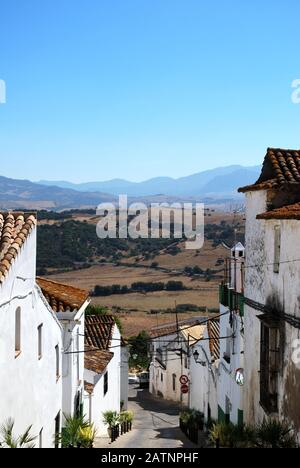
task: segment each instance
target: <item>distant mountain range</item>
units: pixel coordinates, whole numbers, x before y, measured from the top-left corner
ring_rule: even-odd
[[[246,167],[235,165],[222,167],[202,172],[189,176],[176,179],[165,177],[158,177],[138,183],[120,179],[116,179],[102,182],[90,182],[78,184],[64,181],[53,181],[41,180],[39,184],[50,186],[57,186],[62,188],[75,190],[83,192],[97,192],[108,193],[116,196],[120,194],[126,194],[131,197],[144,197],[156,195],[162,195],[176,197],[193,197],[214,195],[219,196],[227,195],[236,196],[236,189],[240,186],[246,185],[252,183],[258,178],[261,168],[260,166]]]
[[[20,180],[12,179],[0,176],[0,207],[3,209],[51,209],[84,208],[96,207],[101,202],[115,200],[112,196],[107,194],[88,192],[84,193],[70,189],[61,188],[56,186],[52,186],[48,187],[44,185],[37,184],[27,180]]]
[[[63,181],[42,181],[35,183],[28,180],[17,180],[0,176],[0,208],[5,209],[50,209],[57,210],[77,208],[94,208],[100,203],[108,201],[114,202],[119,194],[126,194],[132,199],[138,199],[145,202],[194,200],[214,203],[240,199],[241,195],[237,194],[237,187],[255,182],[260,173],[260,166],[246,167],[235,165],[215,169],[176,179],[165,177],[160,177],[137,183],[119,179],[103,182],[91,182],[79,184]]]

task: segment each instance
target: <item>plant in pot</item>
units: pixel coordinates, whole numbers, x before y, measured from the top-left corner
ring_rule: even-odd
[[[108,434],[111,439],[112,436],[112,431],[114,427],[118,424],[119,420],[119,414],[115,411],[107,411],[103,413],[103,422],[107,427],[108,425]]]
[[[93,424],[90,425],[82,428],[80,428],[79,433],[80,446],[83,448],[93,448],[94,442],[96,435],[96,429],[95,429]]]

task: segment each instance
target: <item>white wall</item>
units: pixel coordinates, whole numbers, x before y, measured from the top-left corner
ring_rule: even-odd
[[[226,314],[222,316],[220,318],[220,338],[224,337],[234,335],[234,338],[226,339],[220,339],[220,361],[219,368],[218,391],[218,404],[224,414],[229,414],[230,421],[236,425],[239,421],[239,411],[243,411],[243,387],[236,383],[236,371],[241,368],[244,368],[244,357],[243,353],[244,347],[244,338],[241,332],[243,325],[242,320],[238,314],[233,313],[232,317],[233,321],[233,326],[231,329],[230,320],[230,314],[225,313],[230,310],[226,307],[220,304],[220,314]],[[229,342],[230,354],[230,363],[225,362],[224,355],[228,349],[226,343]]]
[[[277,309],[293,316],[300,317],[299,304],[300,262],[290,261],[300,259],[300,220],[255,220],[255,214],[265,212],[265,192],[259,192],[255,197],[252,193],[247,195],[247,228],[246,232],[247,244],[247,265],[264,264],[259,268],[250,268],[246,270],[245,295],[250,298],[262,304],[272,305]],[[300,439],[300,409],[298,404],[300,383],[300,366],[295,364],[292,359],[293,347],[293,341],[299,339],[300,331],[285,322],[282,334],[281,350],[283,350],[282,363],[278,376],[278,403],[279,409],[278,416],[280,420],[289,421],[293,426]],[[245,350],[246,373],[245,392],[245,415],[248,422],[261,422],[266,415],[259,402],[260,398],[260,381],[259,377],[260,363],[260,322],[256,317],[260,313],[249,307],[245,307],[245,333],[246,337]],[[281,234],[280,264],[279,273],[274,273],[273,269],[274,257],[274,226],[280,226]]]
[[[197,349],[199,356],[198,361],[206,362],[205,367],[200,364],[192,357],[190,361],[190,401],[189,405],[190,409],[195,409],[203,413],[207,422],[208,418],[208,404],[210,407],[212,419],[217,420],[218,416],[217,386],[218,380],[218,365],[219,361],[210,365],[208,364],[212,362],[208,338],[207,329],[204,335],[205,340],[198,343],[193,347],[191,352],[192,356]]]
[[[150,365],[150,392],[165,399],[180,402],[184,405],[188,406],[189,400],[189,394],[181,394],[181,385],[179,381],[181,375],[186,375],[189,377],[189,366],[190,358],[187,363],[188,367],[185,367],[185,363],[184,354],[182,361],[176,352],[170,351],[172,349],[182,349],[188,350],[186,343],[183,340],[180,344],[176,341],[177,335],[173,334],[152,340],[153,352],[152,361]],[[156,360],[157,355],[158,357],[157,350],[162,348],[164,357],[163,362],[166,366],[166,369]],[[176,375],[176,379],[175,392],[173,386],[173,374]]]
[[[62,372],[63,384],[63,389],[62,412],[67,415],[74,415],[76,401],[78,393],[83,399],[84,375],[84,332],[85,310],[89,302],[86,302],[78,312],[66,312],[58,313],[57,315],[63,328],[63,339],[65,352],[63,356],[63,368]]]
[[[84,392],[84,413],[95,426],[98,436],[105,435],[107,434],[107,428],[103,422],[103,412],[110,411],[115,411],[120,412],[121,392],[121,351],[120,342],[121,336],[117,326],[115,326],[112,339],[110,351],[114,353],[114,356],[108,365],[106,370],[108,373],[108,392],[104,397],[104,378],[105,372],[101,375],[85,370],[84,378],[86,381],[95,385],[93,395],[91,396],[86,392]]]
[[[43,428],[43,447],[53,447],[55,424],[55,418],[61,409],[62,391],[62,379],[56,380],[56,357],[55,348],[57,344],[62,354],[61,328],[56,318],[40,295],[40,290],[35,284],[35,266],[36,232],[33,231],[23,246],[10,271],[9,276],[0,287],[0,306],[10,299],[10,303],[0,307],[0,424],[4,423],[7,418],[13,418],[15,422],[15,429],[16,435],[20,435],[28,426],[33,425],[31,433],[37,436]],[[19,306],[21,310],[21,353],[16,359],[15,354],[15,311]],[[37,327],[43,323],[43,351],[42,358],[38,360],[38,336]],[[23,281],[15,277],[20,276],[29,280]]]

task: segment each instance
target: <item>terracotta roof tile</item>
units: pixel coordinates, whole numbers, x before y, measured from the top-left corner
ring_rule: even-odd
[[[207,323],[208,335],[210,339],[209,344],[210,346],[210,350],[211,354],[215,360],[220,359],[220,323],[218,319],[213,319],[215,320],[211,320]]]
[[[174,334],[176,334],[178,327],[180,329],[179,330],[185,326],[189,326],[191,327],[199,325],[201,325],[201,320],[193,320],[189,319],[191,320],[180,321],[177,328],[177,323],[171,323],[163,325],[159,327],[154,327],[151,329],[149,334],[151,338],[157,338],[166,336]]]
[[[17,256],[26,240],[36,225],[37,222],[35,213],[18,213],[14,212],[12,213],[0,213],[0,284],[3,282],[14,260]]]
[[[91,316],[86,316],[85,321],[85,338],[86,346],[91,346],[98,349],[103,350],[109,350],[111,343],[113,332],[115,325],[115,321],[112,315],[93,315]]]
[[[260,214],[257,215],[257,219],[263,219],[267,220],[276,219],[286,219],[300,220],[300,203],[296,203],[294,204],[271,210],[267,212]]]
[[[37,277],[37,283],[40,287],[43,294],[54,312],[68,312],[80,309],[87,300],[89,296],[88,292],[84,290],[76,288],[75,287],[59,283],[43,278]]]
[[[280,188],[287,185],[300,185],[300,150],[289,150],[268,148],[263,165],[261,175],[255,184],[239,188],[238,192],[244,192],[261,190],[274,189]]]
[[[95,385],[90,383],[86,381],[84,381],[84,389],[87,393],[91,395],[93,393]]]
[[[102,374],[112,359],[114,355],[114,353],[108,351],[96,349],[92,347],[89,347],[85,349],[84,365],[85,369],[89,370],[98,374]]]

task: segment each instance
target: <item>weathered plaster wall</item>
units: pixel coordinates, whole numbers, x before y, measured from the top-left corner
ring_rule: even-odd
[[[265,299],[265,272],[264,265],[267,259],[267,248],[265,245],[265,227],[264,223],[256,219],[257,214],[265,212],[267,208],[267,191],[251,192],[246,194],[246,238],[245,245],[246,249],[245,262],[245,297],[249,298],[263,304]],[[244,358],[245,362],[244,375],[245,379],[244,388],[244,414],[245,422],[250,424],[263,420],[264,413],[259,403],[260,397],[260,376],[259,372],[260,368],[260,323],[257,318],[258,312],[245,305],[245,313],[244,320],[245,328],[244,343],[245,351]]]
[[[300,262],[290,261],[300,259],[300,221],[294,220],[272,220],[264,221],[255,219],[256,214],[264,212],[266,207],[266,192],[257,192],[247,194],[246,257],[245,296],[258,302],[269,306],[280,312],[300,317],[299,307],[300,303],[299,285],[300,279]],[[280,419],[291,422],[300,436],[300,410],[299,399],[300,377],[300,365],[292,362],[293,342],[300,337],[299,331],[284,321],[281,333],[281,359],[278,377],[279,402],[279,411],[278,415]],[[260,313],[246,306],[245,311],[245,396],[244,401],[246,421],[250,423],[260,423],[266,415],[259,403],[260,397],[260,322],[256,317]],[[280,226],[281,234],[280,265],[278,274],[273,271],[274,252],[275,226]]]

